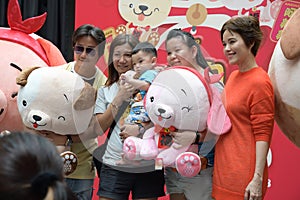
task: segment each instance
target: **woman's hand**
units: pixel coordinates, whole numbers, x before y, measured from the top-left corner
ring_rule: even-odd
[[[113,99],[119,99],[121,102],[129,100],[132,96],[135,91],[135,89],[131,84],[125,83],[124,84],[120,84],[119,86],[119,90],[115,98]]]
[[[246,188],[244,198],[244,200],[261,200],[262,198],[262,178],[260,174],[255,173],[253,178],[250,182]]]
[[[122,141],[123,142],[127,137],[131,136],[135,136],[135,137],[139,135],[139,126],[135,124],[125,124],[120,128],[121,132],[120,134],[119,134]]]
[[[64,146],[66,142],[67,138],[65,135],[60,135],[50,131],[44,130],[40,130],[38,131],[34,131],[37,133],[45,137],[50,141],[52,142],[57,146]]]
[[[172,132],[171,134],[173,137],[174,144],[174,148],[178,149],[183,147],[191,145],[193,143],[194,143],[196,136],[196,132],[190,131],[185,131],[181,132]]]

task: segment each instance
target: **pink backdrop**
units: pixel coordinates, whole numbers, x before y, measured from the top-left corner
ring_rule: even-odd
[[[226,62],[222,50],[222,45],[220,41],[219,31],[220,23],[228,17],[236,15],[245,15],[258,13],[260,15],[261,25],[265,37],[258,55],[257,56],[257,63],[267,71],[273,49],[279,37],[283,22],[289,17],[287,13],[300,6],[300,0],[292,1],[270,0],[256,0],[250,1],[242,0],[204,0],[200,2],[205,6],[207,13],[207,17],[205,22],[196,27],[196,37],[201,39],[201,46],[206,56],[216,65],[218,70],[223,70],[227,78],[232,70],[237,69],[233,66],[229,66]],[[300,193],[299,189],[300,179],[300,173],[298,172],[300,161],[300,150],[287,139],[276,125],[275,126],[270,151],[268,158],[269,170],[269,188],[265,199],[270,200],[279,200],[283,199],[294,200],[300,199]],[[126,25],[127,23],[119,13],[117,0],[89,0],[88,3],[84,0],[76,0],[76,12],[75,27],[85,23],[93,24],[105,30],[110,41],[112,39],[111,30],[115,30],[121,24]],[[172,7],[169,16],[177,17],[178,21],[182,20],[184,28],[188,31],[192,29],[192,25],[187,25],[182,19],[192,4],[201,1],[185,0],[173,0]],[[155,30],[162,35],[166,31],[170,28],[175,28],[177,23],[173,22],[160,25]],[[158,46],[159,52],[159,62],[166,63],[166,55],[163,42]],[[104,58],[99,64],[100,68],[104,71],[106,70]],[[249,5],[251,1],[256,6]],[[132,2],[137,2],[140,0],[132,0]],[[163,199],[168,199],[168,197],[164,197]]]

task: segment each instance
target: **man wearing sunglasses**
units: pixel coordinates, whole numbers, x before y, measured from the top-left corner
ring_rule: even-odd
[[[72,38],[74,53],[74,61],[66,65],[64,68],[75,73],[79,75],[87,82],[97,89],[101,86],[105,84],[106,80],[106,76],[99,69],[96,65],[101,56],[103,56],[105,48],[106,40],[105,36],[102,30],[92,25],[88,24],[84,24],[76,29],[73,34]],[[75,171],[67,177],[67,183],[73,192],[77,195],[78,199],[92,199],[93,185],[95,176],[95,172],[92,163],[92,152],[97,148],[97,144],[94,138],[87,140],[81,141],[78,136],[73,139],[73,144],[71,144],[71,151],[75,153],[78,157],[79,163]]]
[[[71,72],[76,73],[85,81],[90,84],[96,89],[105,84],[107,78],[96,65],[101,56],[104,54],[106,39],[103,31],[97,27],[89,24],[84,24],[76,29],[73,34],[72,38],[74,54],[74,61],[61,66],[59,66]],[[98,146],[96,138],[99,133],[87,133],[88,137],[83,139],[83,136],[63,136],[47,132],[47,137],[51,139],[54,143],[65,144],[70,147],[70,150],[78,156],[78,165],[74,172],[66,177],[66,182],[69,187],[77,197],[78,200],[91,200],[93,193],[93,187],[95,175],[95,171],[92,159],[92,153]]]

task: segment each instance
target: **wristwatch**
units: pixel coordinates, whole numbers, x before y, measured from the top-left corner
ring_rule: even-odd
[[[198,144],[199,142],[199,138],[200,140],[201,135],[197,130],[196,132],[196,136],[195,140],[193,144]]]
[[[65,144],[66,147],[70,147],[73,143],[73,140],[71,136],[69,135],[67,135],[67,138]]]

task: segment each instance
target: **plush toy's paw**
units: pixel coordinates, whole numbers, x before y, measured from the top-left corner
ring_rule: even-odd
[[[66,151],[60,154],[61,158],[62,156],[63,162],[63,166],[64,174],[67,176],[75,171],[78,163],[78,159],[76,155],[76,154],[72,153],[74,152],[68,151]]]
[[[134,160],[138,158],[138,154],[135,142],[130,136],[129,138],[125,139],[123,146],[123,152],[126,159],[130,160]]]
[[[176,159],[176,163],[175,161],[176,168],[179,174],[186,177],[191,177],[195,176],[200,172],[201,168],[201,162],[200,158],[197,154],[190,152],[183,152],[185,153],[181,153]]]

